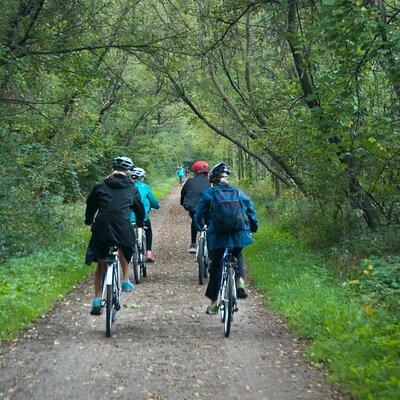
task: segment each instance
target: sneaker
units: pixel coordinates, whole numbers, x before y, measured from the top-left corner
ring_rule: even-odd
[[[128,279],[124,281],[123,280],[121,287],[122,291],[125,292],[131,292],[135,287],[133,283]]]
[[[155,262],[155,257],[154,253],[150,250],[149,249],[146,253],[146,261],[149,262]]]
[[[92,301],[92,307],[90,313],[92,315],[100,315],[102,312],[102,298],[100,297],[94,297]]]
[[[188,251],[191,254],[196,254],[197,250],[197,248],[196,243],[192,243],[189,248]]]
[[[236,285],[237,289],[236,292],[237,298],[241,298],[242,299],[247,298],[248,295],[247,294],[245,290],[245,284],[244,279],[240,277],[240,278],[237,279]]]
[[[216,303],[209,305],[206,310],[206,314],[217,314],[218,312],[218,304]]]

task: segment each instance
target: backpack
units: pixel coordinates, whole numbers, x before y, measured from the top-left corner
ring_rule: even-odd
[[[211,218],[215,226],[217,232],[226,234],[236,232],[244,229],[246,225],[246,220],[244,214],[244,208],[240,198],[239,192],[236,188],[230,187],[222,187],[215,186],[213,189],[214,194],[210,210]]]

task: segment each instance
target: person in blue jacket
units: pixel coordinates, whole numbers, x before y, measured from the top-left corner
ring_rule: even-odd
[[[184,177],[186,176],[186,170],[184,166],[180,166],[178,165],[176,170],[176,174],[178,178],[181,185],[183,184]]]
[[[153,193],[150,186],[143,181],[146,177],[146,171],[142,168],[137,167],[132,170],[131,175],[134,181],[134,183],[139,192],[141,199],[145,209],[144,225],[146,229],[145,228],[147,250],[146,257],[148,262],[155,262],[155,256],[152,250],[152,243],[153,239],[151,223],[150,218],[150,213],[151,209],[160,209],[160,204],[156,197]],[[134,223],[136,221],[134,212],[131,215],[131,222]]]
[[[213,186],[203,192],[202,196],[196,207],[194,219],[199,230],[203,230],[205,223],[208,227],[207,234],[209,253],[211,259],[210,274],[210,278],[205,295],[211,300],[211,304],[207,308],[206,312],[210,314],[215,314],[218,310],[217,302],[221,278],[222,268],[222,259],[226,248],[232,249],[232,255],[239,259],[243,247],[250,245],[254,240],[250,232],[256,232],[258,228],[258,223],[252,201],[248,195],[230,185],[228,177],[230,173],[228,166],[223,163],[219,163],[211,169],[209,177],[210,182]],[[233,229],[229,232],[222,232],[219,228],[216,214],[213,215],[213,202],[216,203],[217,199],[217,191],[225,191],[238,193],[243,213],[243,222],[240,228]],[[238,263],[238,270],[236,274],[237,282],[237,294],[238,298],[243,298],[247,297],[244,285],[244,274],[243,263]]]

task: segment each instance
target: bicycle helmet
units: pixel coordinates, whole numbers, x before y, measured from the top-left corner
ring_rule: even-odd
[[[207,175],[209,171],[209,166],[207,162],[203,161],[197,161],[192,165],[192,169],[195,174],[202,174]]]
[[[119,156],[114,159],[112,163],[112,167],[114,170],[123,171],[132,171],[134,167],[134,164],[132,160],[128,157],[123,156]]]
[[[219,181],[220,178],[227,177],[230,173],[229,167],[224,163],[219,163],[213,167],[210,172],[209,179],[210,183],[214,183],[218,181]]]
[[[134,167],[136,168],[133,168],[131,175],[134,178],[139,179],[144,178],[146,177],[146,173],[144,169],[139,167]]]

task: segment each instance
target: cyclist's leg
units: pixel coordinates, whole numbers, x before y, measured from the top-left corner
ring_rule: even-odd
[[[103,267],[104,269],[107,263],[107,259],[99,259],[97,263],[97,266],[94,275],[94,287],[95,297],[101,297],[102,295],[102,287]]]
[[[152,228],[150,219],[146,221],[145,220],[144,225],[147,229],[145,229],[146,240],[146,244],[147,250],[152,250],[152,243],[153,239]]]
[[[196,248],[197,232],[194,220],[194,216],[195,212],[194,210],[189,210],[189,214],[191,219],[191,244],[189,249],[189,253],[194,253],[196,252]]]
[[[132,251],[130,251],[127,249],[123,248],[119,248],[118,250],[118,254],[121,267],[122,271],[122,284],[121,286],[123,291],[130,291],[134,289],[134,284],[130,281],[128,276],[129,270],[129,264],[126,259],[127,255],[132,255]]]
[[[216,249],[209,250],[209,254],[211,261],[210,269],[209,272],[210,276],[208,284],[205,295],[210,299],[212,303],[216,303],[220,287],[222,270],[222,266],[221,262],[224,252],[224,248]]]
[[[232,251],[232,255],[237,258],[238,262],[237,267],[238,265],[238,268],[235,275],[236,275],[236,277],[237,297],[242,299],[247,297],[247,293],[245,289],[244,275],[244,261],[242,253],[242,248],[234,248]]]
[[[145,229],[146,241],[146,260],[149,262],[155,262],[155,256],[152,250],[152,243],[153,239],[152,228],[150,219],[146,221],[145,220],[144,224],[147,229]]]

